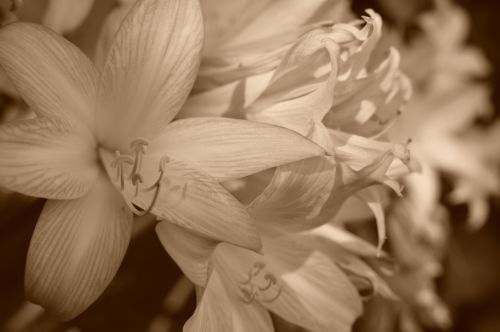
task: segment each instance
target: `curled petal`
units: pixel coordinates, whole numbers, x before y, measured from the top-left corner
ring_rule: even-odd
[[[99,110],[98,114],[99,122],[98,135],[107,147],[115,149],[126,148],[125,144],[138,137],[152,138],[172,120],[187,98],[195,79],[200,60],[200,54],[203,38],[203,23],[198,0],[139,0],[129,11],[115,37],[105,63],[100,81]]]
[[[360,198],[364,202],[365,202],[372,212],[376,220],[378,237],[377,256],[381,255],[382,248],[386,239],[386,225],[382,194],[380,191],[381,189],[374,186],[363,189],[355,195]]]
[[[92,140],[77,128],[62,121],[43,118],[37,118],[13,122],[0,127],[0,186],[28,195],[39,197],[57,199],[70,199],[83,196],[92,186],[98,174],[98,165]]]
[[[399,113],[411,96],[411,85],[407,77],[401,73],[399,68],[400,56],[396,49],[391,48],[387,57],[373,70],[360,77],[354,77],[338,83],[338,87],[334,105],[323,121],[327,126],[333,128],[339,128],[344,131],[364,136],[377,135],[391,125],[393,120]]]
[[[406,175],[412,172],[420,170],[420,165],[416,159],[412,156],[408,147],[408,143],[404,144],[385,142],[366,138],[361,136],[348,134],[337,130],[330,130],[329,133],[335,149],[335,154],[338,162],[344,162],[354,170],[358,170],[366,166],[382,155],[388,153],[394,156],[393,160],[388,166],[386,175],[390,178],[395,179]]]
[[[27,260],[25,282],[27,295],[30,300],[47,308],[64,319],[70,319],[78,315],[93,303],[111,281],[117,271],[129,242],[133,219],[120,196],[109,182],[105,174],[101,174],[91,191],[85,196],[79,199],[62,201],[51,200],[47,202],[38,221],[31,241]]]
[[[322,30],[315,30],[303,37],[287,54],[276,71],[271,82],[267,88],[255,102],[247,108],[247,117],[252,120],[280,125],[306,135],[314,122],[321,122],[324,116],[330,109],[333,103],[333,93],[338,71],[337,57],[339,56],[339,47],[334,41],[327,38]],[[318,63],[326,63],[330,65],[327,74],[317,74]]]

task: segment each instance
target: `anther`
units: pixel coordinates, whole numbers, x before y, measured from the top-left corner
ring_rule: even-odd
[[[136,151],[136,152],[139,151],[144,154],[146,153],[146,149],[149,144],[149,142],[147,139],[141,138],[137,138],[130,143],[130,146],[131,150]]]
[[[159,176],[153,184],[145,188],[141,188],[144,182],[144,179],[140,172],[141,172],[142,160],[143,156],[146,152],[149,141],[143,138],[137,138],[130,143],[130,148],[133,152],[134,156],[126,155],[122,155],[119,150],[115,152],[115,158],[111,164],[111,168],[117,168],[118,181],[120,181],[120,188],[123,192],[125,188],[125,179],[129,180],[135,188],[134,198],[138,196],[140,192],[147,192],[154,191],[153,197],[148,207],[143,210],[139,210],[134,204],[127,200],[125,201],[134,214],[141,216],[150,212],[153,208],[158,198],[160,191],[162,188],[162,181],[164,181],[164,174],[166,170],[166,165],[171,160],[167,157],[161,157],[159,164]],[[123,164],[127,164],[132,165],[132,168],[127,176],[125,176],[124,171]]]
[[[258,299],[260,301],[268,303],[275,301],[281,295],[281,288],[276,277],[270,273],[263,273],[266,265],[264,262],[256,262],[248,271],[246,280],[239,283],[239,288],[242,294],[241,300],[246,303],[251,303],[254,299]]]

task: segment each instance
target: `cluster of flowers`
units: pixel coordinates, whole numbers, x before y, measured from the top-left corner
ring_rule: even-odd
[[[437,325],[446,326],[448,317],[432,286],[438,263],[434,254],[421,257],[421,237],[433,244],[443,240],[443,215],[439,214],[438,171],[444,169],[457,177],[455,200],[471,202],[472,222],[479,223],[485,219],[484,198],[499,188],[494,169],[483,162],[493,147],[485,147],[476,158],[463,159],[462,154],[476,151],[452,136],[469,125],[485,99],[485,86],[470,87],[469,72],[462,72],[462,81],[445,75],[461,75],[440,57],[445,51],[457,55],[463,39],[437,35],[439,19],[426,18],[428,52],[437,58],[422,84],[415,85],[416,102],[409,102],[412,86],[399,67],[406,66],[411,77],[418,81],[421,70],[413,75],[411,61],[401,61],[398,49],[387,45],[402,44],[383,29],[381,17],[371,9],[359,20],[349,11],[349,2],[341,0],[210,1],[188,0],[124,0],[108,15],[97,42],[94,61],[56,32],[66,33],[80,23],[90,9],[93,1],[78,1],[80,8],[72,18],[64,15],[70,2],[52,1],[43,22],[54,29],[31,23],[15,22],[0,28],[0,66],[34,114],[0,125],[0,187],[24,194],[47,199],[31,240],[26,267],[25,286],[29,300],[68,320],[87,310],[111,282],[134,235],[134,216],[153,215],[159,241],[196,288],[197,309],[185,326],[185,331],[274,331],[272,315],[310,331],[349,331],[363,310],[363,298],[379,295],[393,301],[399,296],[430,310]],[[390,205],[388,230],[396,261],[411,267],[409,274],[422,285],[406,293],[394,273],[392,259],[382,250],[386,235],[386,209]],[[378,244],[371,244],[348,230],[350,224],[366,217],[365,209],[376,218]],[[453,6],[442,1],[439,15],[446,15]],[[411,58],[413,46],[400,45],[403,54]],[[489,179],[477,179],[477,171],[488,171]],[[458,117],[456,104],[470,108]],[[476,132],[469,142],[487,141]],[[399,179],[410,189],[406,195]],[[456,100],[459,93],[469,104]]]

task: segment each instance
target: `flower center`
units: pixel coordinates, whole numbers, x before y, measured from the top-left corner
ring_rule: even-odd
[[[269,303],[274,301],[281,295],[281,288],[276,277],[271,273],[265,271],[266,264],[263,262],[256,262],[250,269],[246,280],[239,283],[239,288],[241,292],[241,297],[242,301],[248,304],[252,302],[256,299],[259,301]]]
[[[135,189],[134,197],[137,197],[141,193],[154,192],[152,200],[146,209],[142,210],[138,209],[133,203],[126,199],[125,200],[127,204],[134,214],[141,216],[145,215],[151,211],[155,204],[160,192],[166,169],[166,165],[170,162],[170,158],[165,156],[160,159],[159,166],[159,174],[157,179],[150,186],[144,186],[144,179],[141,173],[143,158],[146,152],[149,141],[143,138],[137,138],[131,142],[130,147],[132,154],[121,154],[120,150],[115,151],[115,158],[111,164],[111,168],[116,168],[117,180],[119,183],[121,192],[125,190],[127,182],[130,182]],[[131,165],[132,169],[126,174],[126,168],[129,168]]]

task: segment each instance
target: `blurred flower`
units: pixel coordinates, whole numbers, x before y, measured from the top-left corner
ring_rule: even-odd
[[[411,139],[412,154],[421,163],[421,172],[412,174],[404,178],[406,190],[404,198],[393,199],[386,203],[388,214],[388,230],[391,253],[400,267],[400,271],[388,279],[389,286],[404,300],[406,310],[401,311],[401,330],[406,331],[420,330],[422,325],[445,330],[451,326],[450,313],[437,293],[434,281],[442,272],[441,262],[448,248],[449,224],[447,210],[441,203],[441,190],[440,175],[444,173],[452,182],[454,188],[450,196],[452,203],[467,203],[469,207],[469,225],[479,227],[488,217],[488,196],[498,193],[500,184],[498,174],[498,143],[494,139],[497,125],[482,131],[474,125],[476,119],[488,113],[491,108],[489,100],[489,89],[487,85],[476,80],[488,74],[489,65],[479,50],[465,44],[469,26],[467,13],[450,1],[437,0],[435,9],[421,15],[417,20],[423,34],[415,36],[408,44],[396,33],[385,41],[395,43],[402,54],[402,67],[414,83],[414,94],[400,118],[388,132],[390,138],[396,140]]]
[[[439,178],[431,173],[443,172],[451,179],[455,187],[450,197],[453,203],[467,203],[469,207],[469,224],[476,228],[483,224],[488,214],[487,196],[497,194],[500,187],[500,180],[497,168],[499,160],[495,157],[498,146],[491,138],[493,129],[480,135],[474,129],[474,121],[483,116],[488,114],[491,109],[489,98],[489,88],[486,84],[477,82],[478,78],[484,77],[488,72],[489,65],[479,50],[471,46],[464,45],[469,29],[469,25],[466,13],[460,8],[449,1],[436,1],[436,9],[423,15],[420,21],[425,35],[409,46],[401,48],[404,54],[420,53],[419,50],[426,50],[428,61],[422,70],[427,75],[414,77],[417,83],[414,98],[402,118],[391,133],[393,138],[411,137],[415,153],[426,166],[426,171],[421,175],[415,174],[408,178],[409,198],[413,200],[433,197],[434,203],[414,202],[418,206],[426,206],[426,214],[432,215],[437,208],[440,191]],[[408,56],[405,68],[415,68],[414,59]],[[417,198],[417,190],[422,192]],[[429,223],[422,220],[423,225]],[[410,75],[414,72],[409,70]]]
[[[29,297],[66,318],[77,316],[97,298],[111,280],[119,266],[129,242],[133,212],[140,215],[150,212],[209,237],[256,249],[260,247],[260,241],[250,217],[244,208],[217,181],[245,176],[263,169],[322,154],[321,148],[289,130],[240,120],[220,119],[192,119],[169,124],[185,100],[196,77],[202,40],[201,12],[196,1],[139,0],[121,25],[101,73],[77,48],[50,30],[34,24],[13,23],[0,30],[0,62],[29,106],[35,110],[37,118],[5,124],[0,131],[2,186],[26,194],[49,199],[43,210],[31,241],[26,270],[26,286]],[[150,151],[145,151],[151,139]]]

